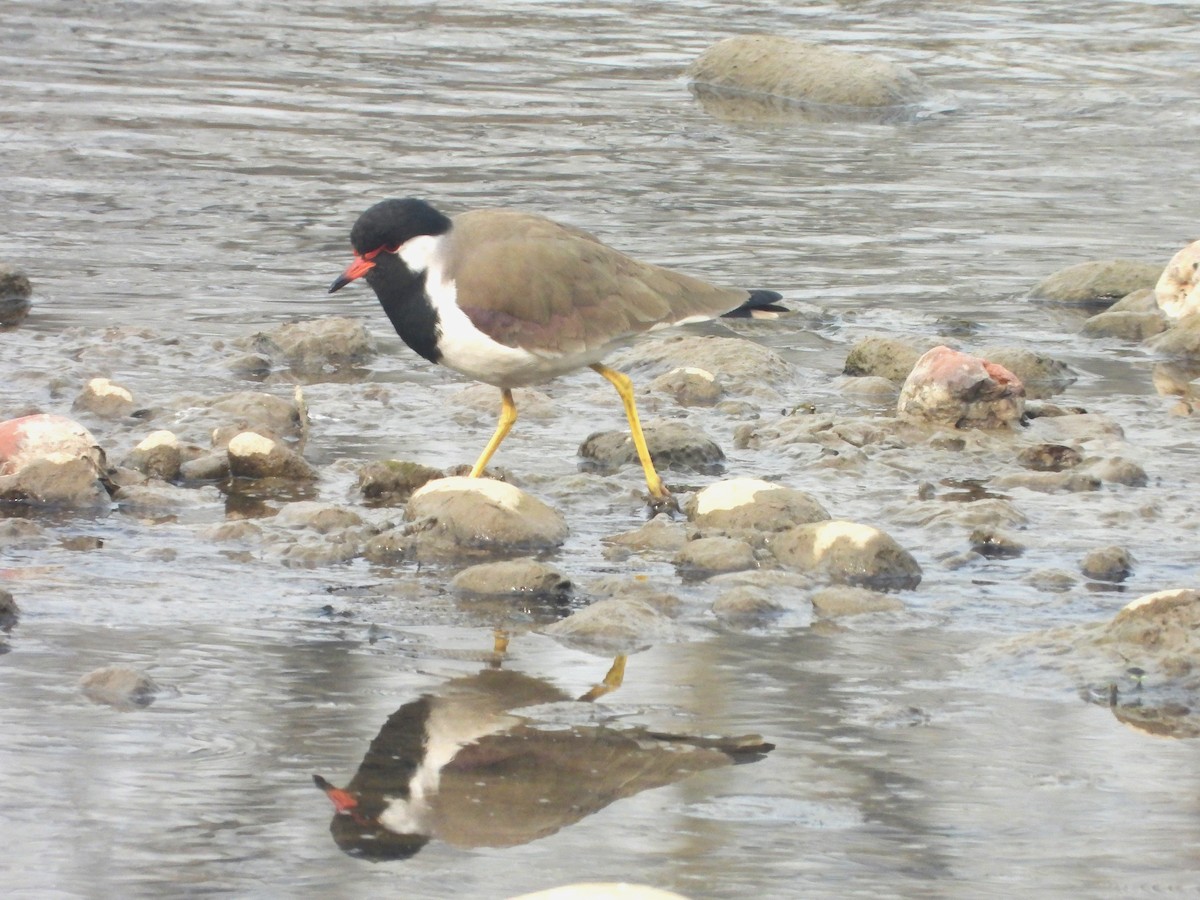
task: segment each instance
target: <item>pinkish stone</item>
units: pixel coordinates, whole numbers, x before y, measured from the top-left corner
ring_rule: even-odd
[[[898,403],[898,413],[907,419],[933,424],[943,424],[958,428],[994,428],[1008,426],[1019,422],[1024,413],[1025,389],[1019,378],[1002,366],[941,345],[930,350],[919,359],[904,383]]]

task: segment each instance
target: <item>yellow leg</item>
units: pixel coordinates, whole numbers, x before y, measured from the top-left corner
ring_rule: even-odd
[[[631,431],[631,436],[645,475],[650,494],[656,500],[663,501],[671,496],[655,469],[642,431],[634,400],[634,390],[631,380],[623,374],[600,364],[592,364],[591,368],[612,383],[622,400]]]
[[[480,477],[491,458],[517,419],[517,412],[511,390],[502,388],[502,400],[500,417],[496,430],[469,475],[473,478]]]
[[[596,685],[578,699],[581,701],[590,702],[622,686],[627,657],[622,654],[615,658],[612,665],[601,683]]]

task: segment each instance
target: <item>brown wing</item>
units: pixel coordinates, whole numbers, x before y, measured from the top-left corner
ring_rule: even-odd
[[[746,302],[749,292],[714,286],[693,277],[634,260],[609,247],[589,233],[541,217],[507,210],[480,210],[456,216],[452,233],[459,265],[447,273],[456,281],[458,303],[475,326],[501,344],[552,354],[584,352],[663,325],[718,316]]]

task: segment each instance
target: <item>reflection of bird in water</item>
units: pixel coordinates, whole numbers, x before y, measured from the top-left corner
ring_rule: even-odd
[[[756,735],[708,739],[594,725],[541,728],[511,711],[523,707],[572,699],[545,681],[512,672],[489,670],[449,682],[438,692],[404,705],[386,721],[347,788],[337,788],[318,775],[314,779],[336,806],[330,829],[338,846],[349,854],[375,860],[407,858],[434,838],[459,847],[510,847],[548,836],[623,797],[677,782],[696,772],[737,762],[754,761],[774,748]]]

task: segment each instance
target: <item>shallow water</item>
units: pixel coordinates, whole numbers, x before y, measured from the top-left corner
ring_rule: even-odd
[[[596,720],[695,733],[761,733],[778,748],[762,762],[715,770],[621,800],[543,839],[511,849],[460,849],[434,842],[408,861],[370,864],[339,853],[328,832],[331,809],[309,776],[346,783],[386,719],[403,704],[484,667],[493,621],[446,592],[447,571],[350,565],[288,569],[268,554],[201,538],[228,510],[216,489],[205,489],[170,523],[125,513],[47,523],[42,539],[1,545],[0,581],[24,610],[0,660],[3,675],[0,821],[8,896],[361,896],[369,892],[499,897],[575,880],[629,878],[699,896],[1103,896],[1197,891],[1196,743],[1154,739],[1125,727],[1054,672],[980,666],[974,651],[1004,636],[1105,619],[1131,597],[1194,580],[1196,421],[1169,417],[1140,348],[1076,336],[1082,313],[1031,306],[1020,296],[1046,274],[1079,261],[1122,256],[1163,263],[1196,232],[1193,193],[1200,31],[1192,2],[844,2],[770,11],[747,3],[390,3],[342,9],[308,3],[92,4],[8,0],[0,33],[0,260],[23,267],[36,283],[35,311],[20,329],[0,335],[0,419],[34,407],[64,413],[87,377],[112,376],[148,405],[254,387],[228,373],[231,341],[290,317],[342,313],[368,321],[382,351],[359,380],[306,384],[313,424],[306,455],[321,468],[320,499],[348,502],[357,465],[379,457],[469,463],[492,430],[494,410],[462,403],[462,384],[403,349],[366,289],[324,292],[348,259],[347,229],[364,206],[385,195],[423,195],[451,212],[482,205],[517,205],[593,230],[621,249],[716,280],[784,291],[803,313],[779,324],[736,326],[801,367],[804,381],[782,387],[791,405],[860,412],[836,387],[846,350],[865,333],[929,337],[956,319],[974,323],[969,345],[1027,345],[1070,363],[1082,376],[1058,401],[1102,411],[1122,424],[1151,484],[1070,497],[1015,492],[1029,549],[1022,557],[952,569],[942,557],[964,549],[961,532],[924,525],[912,508],[920,481],[988,476],[966,458],[878,458],[864,480],[811,460],[731,449],[736,420],[708,410],[689,414],[727,450],[729,473],[782,477],[843,517],[878,523],[914,552],[926,573],[903,613],[742,634],[718,627],[704,612],[717,589],[680,583],[668,564],[607,561],[599,537],[637,526],[636,470],[580,480],[574,450],[591,430],[621,426],[620,405],[590,372],[545,388],[559,405],[522,418],[497,460],[565,512],[573,535],[551,562],[579,585],[603,573],[646,573],[685,600],[682,640],[633,655],[624,687],[595,704]],[[773,30],[906,63],[950,99],[911,123],[725,123],[691,98],[679,73],[716,38]],[[579,695],[604,674],[608,660],[522,633],[505,665]],[[1116,542],[1139,560],[1123,590],[1043,593],[1025,579],[1040,568],[1076,572],[1083,553]],[[146,709],[122,712],[87,702],[76,687],[81,674],[116,663],[146,670],[171,690]],[[184,416],[139,427],[89,422],[116,459],[152,428],[191,428]]]

